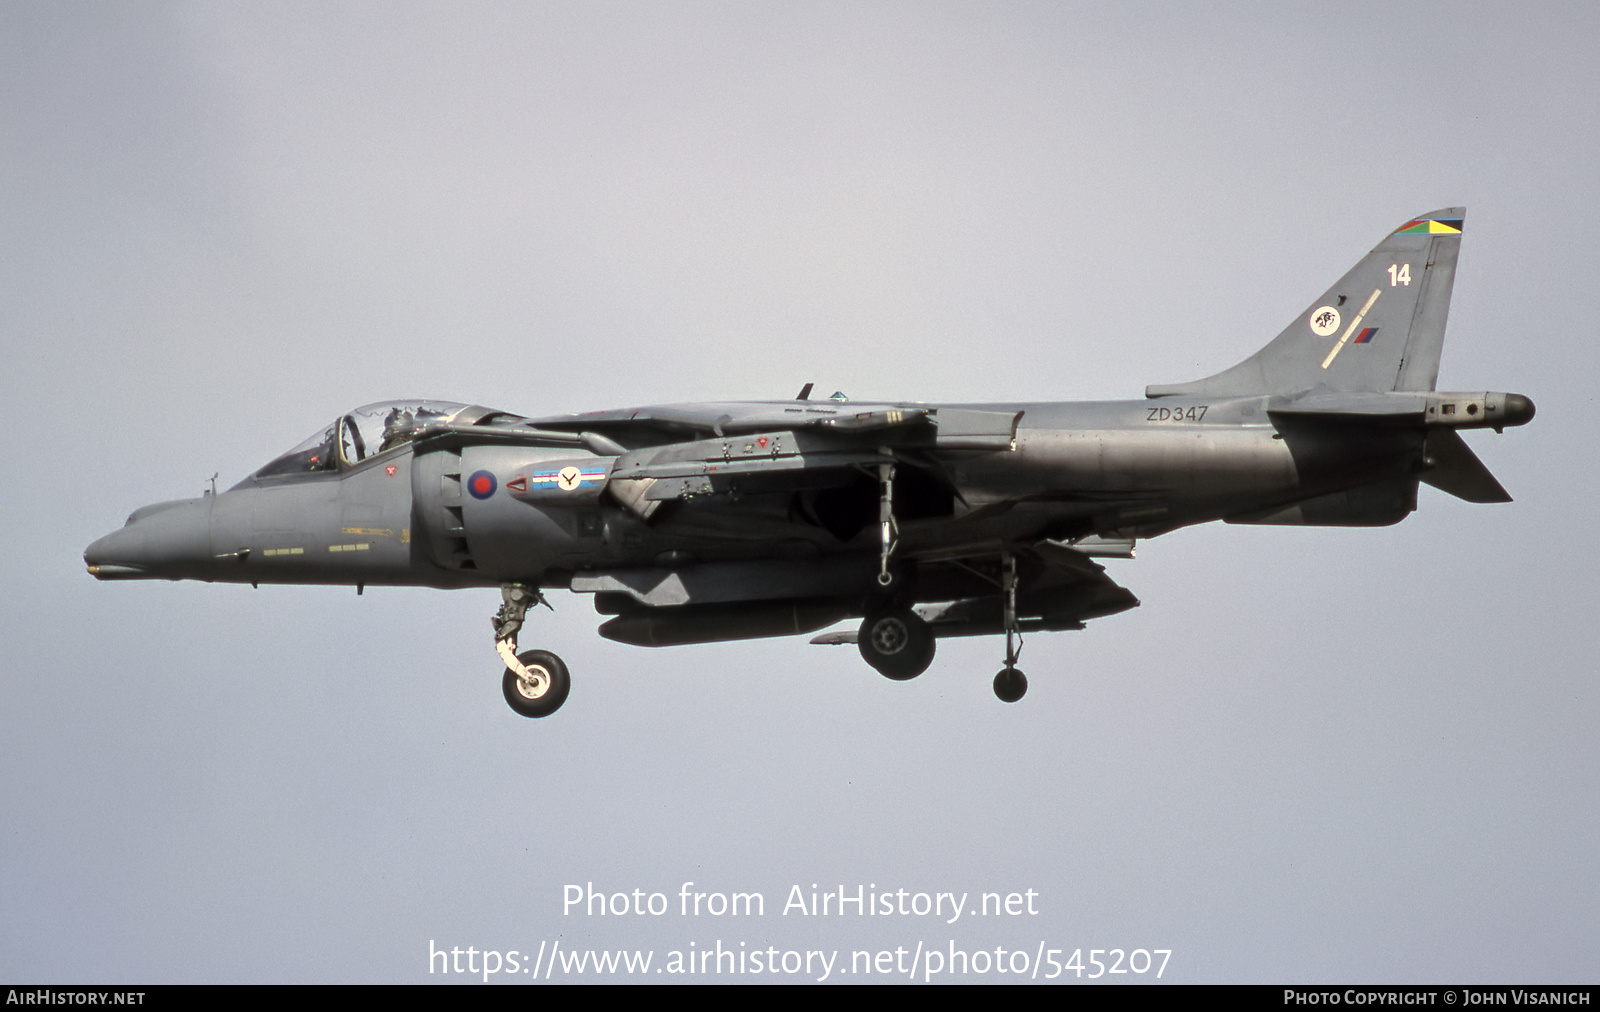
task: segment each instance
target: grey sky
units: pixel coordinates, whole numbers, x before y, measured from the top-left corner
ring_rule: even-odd
[[[1594,981],[1600,968],[1597,700],[1590,639],[1597,604],[1594,293],[1599,17],[1586,5],[1353,4],[1141,6],[1111,4],[121,5],[0,3],[0,337],[14,437],[0,446],[7,658],[0,681],[0,979],[36,981],[428,981],[428,942],[530,953],[545,939],[581,947],[886,948],[1172,948],[1166,979],[1185,981]],[[984,401],[1138,397],[1146,383],[1191,380],[1244,358],[1409,215],[1454,203],[1470,209],[1440,386],[1525,392],[1540,408],[1530,428],[1468,439],[1518,502],[1476,508],[1425,488],[1417,515],[1383,531],[1198,528],[1147,543],[1112,571],[1145,605],[1076,633],[1028,638],[1028,699],[1003,707],[988,690],[1002,650],[993,640],[946,642],[928,674],[900,685],[871,674],[851,651],[788,640],[649,651],[600,640],[588,601],[561,594],[522,639],[566,657],[575,689],[555,719],[527,722],[504,707],[489,631],[493,592],[95,584],[79,554],[137,506],[231,483],[352,405],[398,396],[449,398],[538,414],[678,400],[789,397],[806,380],[862,398]],[[917,918],[810,920],[778,913],[791,884],[1039,893],[1040,915],[945,924]],[[685,882],[766,894],[762,919],[562,917],[564,883],[670,894]]]

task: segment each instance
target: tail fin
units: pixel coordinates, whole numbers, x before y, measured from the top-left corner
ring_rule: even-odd
[[[1240,396],[1294,393],[1314,388],[1345,392],[1434,390],[1466,209],[1458,207],[1437,210],[1408,221],[1393,232],[1270,343],[1234,367],[1204,379],[1180,384],[1148,386],[1145,395],[1150,398],[1179,395]]]

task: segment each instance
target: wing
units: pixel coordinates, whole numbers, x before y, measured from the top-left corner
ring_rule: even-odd
[[[905,438],[929,442],[946,449],[1004,450],[1012,445],[1022,412],[953,406],[822,401],[785,401],[781,402],[714,402],[646,407],[524,420],[528,426],[548,430],[601,432],[631,447],[774,431],[797,430],[878,436],[893,431]]]
[[[1082,630],[1086,621],[1138,607],[1139,599],[1116,582],[1084,550],[1057,542],[1043,541],[1016,552],[1018,572],[1017,612],[1021,631]],[[999,563],[992,555],[977,558],[949,560],[924,569],[922,578],[935,585],[939,578],[938,565],[959,570],[978,582],[966,582],[967,594],[952,600],[918,605],[914,610],[930,624],[937,638],[1004,633]],[[857,633],[852,630],[816,636],[814,643],[854,643]],[[1131,550],[1113,546],[1105,554],[1131,555]]]
[[[1022,412],[964,407],[795,401],[791,402],[721,402],[641,408],[534,419],[492,413],[473,423],[432,425],[417,436],[417,451],[473,445],[514,445],[581,450],[606,459],[594,464],[606,473],[601,488],[626,509],[649,521],[663,502],[734,492],[781,492],[842,485],[864,469],[898,461],[929,471],[948,484],[943,464],[958,457],[1012,450]]]
[[[863,615],[862,603],[872,597],[875,560],[856,554],[806,561],[760,560],[708,563],[680,569],[646,568],[583,572],[572,577],[572,591],[595,594],[596,610],[611,617],[599,630],[608,638],[637,645],[658,646],[800,634]],[[1135,608],[1140,602],[1080,550],[1049,541],[1018,551],[1018,612],[1022,631],[1081,629],[1087,620]],[[930,562],[920,570],[918,612],[941,638],[1004,632],[998,563],[991,557]],[[854,643],[855,629],[819,635],[813,643]]]
[[[1106,574],[1105,568],[1086,555],[1087,544],[1081,541],[1077,548],[1046,540],[1032,546],[1030,552],[1042,567],[1033,584],[1024,586],[1019,594],[1019,612],[1023,618],[1023,630],[1028,630],[1029,615],[1037,613],[1038,629],[1081,629],[1084,622],[1129,610],[1141,604],[1136,597]],[[1130,540],[1111,548],[1106,554],[1124,554],[1131,557],[1132,549]]]
[[[529,424],[548,429],[603,431],[629,440],[644,440],[655,443],[756,432],[763,430],[818,427],[883,428],[910,423],[928,413],[925,407],[917,406],[827,401],[788,401],[780,402],[710,402],[630,408],[564,416],[552,416],[529,420]]]

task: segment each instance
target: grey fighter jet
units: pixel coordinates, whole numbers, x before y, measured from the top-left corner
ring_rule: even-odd
[[[811,383],[794,400],[670,405],[536,419],[475,405],[418,400],[369,405],[342,415],[226,492],[146,506],[84,553],[98,580],[191,579],[217,582],[501,588],[494,624],[505,698],[519,715],[550,715],[567,699],[570,674],[555,653],[516,646],[528,610],[552,588],[593,595],[602,635],[628,644],[659,646],[811,633],[850,619],[859,623],[811,642],[856,644],[867,664],[891,679],[911,679],[931,665],[939,637],[1003,633],[1006,659],[992,686],[1002,701],[1018,701],[1028,684],[1016,664],[1021,633],[1072,629],[1139,604],[1094,559],[1132,556],[1136,541],[1202,522],[1359,527],[1395,524],[1415,508],[1419,480],[1475,504],[1511,500],[1458,431],[1523,425],[1535,415],[1531,400],[1515,393],[1434,390],[1465,213],[1450,207],[1405,222],[1249,359],[1203,380],[1147,387],[1143,401],[942,405],[810,400]]]

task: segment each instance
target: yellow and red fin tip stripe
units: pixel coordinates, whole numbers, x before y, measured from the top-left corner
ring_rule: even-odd
[[[1421,234],[1460,234],[1463,230],[1464,219],[1459,218],[1441,219],[1424,219],[1412,220],[1396,230],[1394,234],[1400,235]]]

